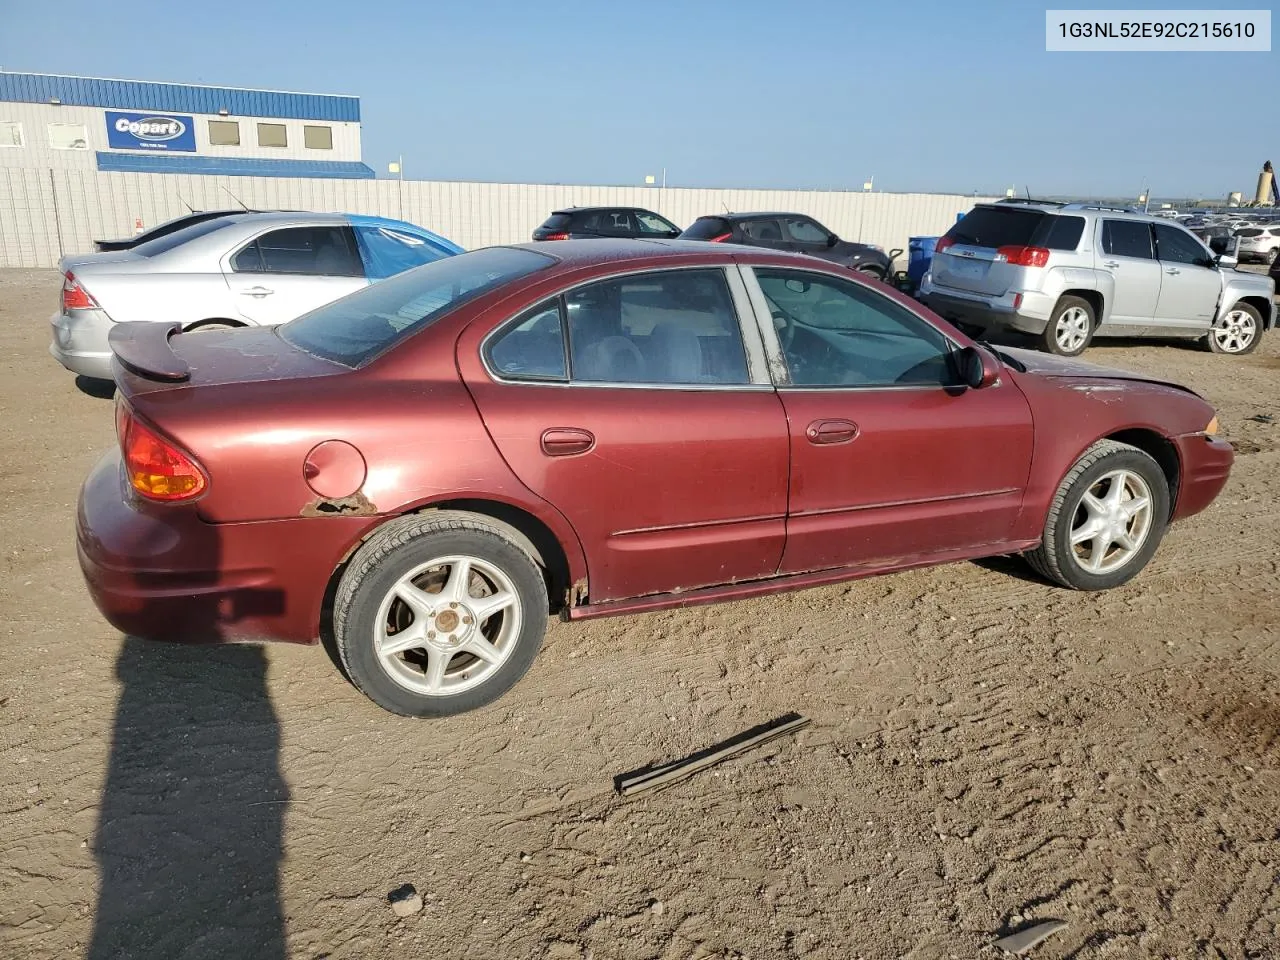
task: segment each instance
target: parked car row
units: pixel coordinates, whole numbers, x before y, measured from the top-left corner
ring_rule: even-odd
[[[1010,199],[976,206],[939,240],[918,296],[940,315],[972,332],[1011,330],[1036,336],[1047,351],[1066,356],[1080,355],[1096,336],[1200,338],[1215,353],[1245,354],[1254,350],[1263,334],[1276,323],[1275,282],[1268,277],[1236,270],[1235,257],[1213,253],[1182,224],[1129,209],[1077,203]]]

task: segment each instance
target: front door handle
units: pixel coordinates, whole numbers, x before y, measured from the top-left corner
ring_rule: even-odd
[[[251,297],[260,298],[271,295],[275,292],[271,289],[260,286],[256,286],[242,291],[242,295],[253,296]]]
[[[595,436],[585,429],[573,428],[552,428],[544,431],[541,436],[541,449],[544,454],[551,457],[571,456],[587,452],[592,449],[595,443]]]
[[[806,435],[810,443],[817,445],[824,445],[846,443],[855,439],[858,434],[858,426],[851,421],[840,419],[814,421],[806,428]]]
[[[1119,268],[1120,264],[1118,261],[1110,260],[1108,261],[1104,261],[1104,266],[1114,269]]]
[[[1176,268],[1170,268],[1166,270],[1166,274],[1173,275],[1179,275],[1181,271]]]

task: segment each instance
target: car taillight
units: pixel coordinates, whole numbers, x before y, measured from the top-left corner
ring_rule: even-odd
[[[1003,257],[1010,265],[1029,267],[1042,267],[1046,265],[1049,255],[1049,249],[1032,246],[1010,245],[997,248],[997,256]]]
[[[88,309],[98,309],[98,304],[71,272],[67,272],[64,277],[64,282],[62,290],[62,302],[63,310]]]
[[[204,473],[186,453],[138,421],[123,403],[118,403],[116,415],[117,431],[130,483],[134,490],[147,498],[160,501],[175,501],[193,498],[203,492],[208,484]]]
[[[555,232],[545,236],[544,240],[568,240],[570,237],[569,233],[565,232]]]
[[[709,242],[725,242],[732,238],[732,232],[730,231],[709,238]]]
[[[946,250],[956,242],[953,238],[944,236],[938,240],[935,246],[935,254],[944,252]]]

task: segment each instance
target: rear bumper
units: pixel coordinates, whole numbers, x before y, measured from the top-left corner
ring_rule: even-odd
[[[943,291],[933,286],[930,276],[926,274],[920,290],[920,298],[936,313],[949,321],[965,323],[990,330],[1007,329],[1035,335],[1042,333],[1047,325],[1055,302],[1052,298],[1040,293],[1018,293],[1011,290],[998,298],[963,294],[950,290]]]
[[[1205,509],[1220,493],[1227,483],[1234,458],[1233,447],[1225,440],[1200,434],[1190,434],[1174,438],[1181,466],[1181,479],[1171,519],[1178,520],[1191,516]]]
[[[100,310],[76,310],[72,314],[56,313],[50,318],[52,336],[49,352],[63,366],[76,374],[92,378],[112,380],[111,365],[112,353],[108,344],[108,336],[113,323],[106,313]]]
[[[318,639],[322,605],[331,576],[343,557],[377,518],[325,517],[228,524],[207,524],[193,506],[153,504],[140,501],[126,489],[118,453],[112,452],[98,463],[82,487],[77,514],[77,554],[91,599],[111,625],[125,634],[148,639],[197,643],[267,639],[310,644]]]

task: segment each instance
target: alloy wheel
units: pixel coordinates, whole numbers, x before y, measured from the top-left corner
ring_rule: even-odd
[[[1225,353],[1239,353],[1249,348],[1257,334],[1257,324],[1252,314],[1246,310],[1234,309],[1227,314],[1213,329],[1211,334],[1220,350]]]
[[[1088,338],[1090,330],[1090,320],[1087,310],[1074,306],[1063,311],[1057,320],[1054,332],[1056,342],[1064,353],[1075,353],[1082,349]]]
[[[1080,568],[1090,574],[1099,575],[1109,573],[1123,567],[1139,554],[1152,529],[1153,498],[1146,480],[1134,470],[1120,469],[1101,475],[1085,492],[1077,508],[1070,534],[1071,554]]]

